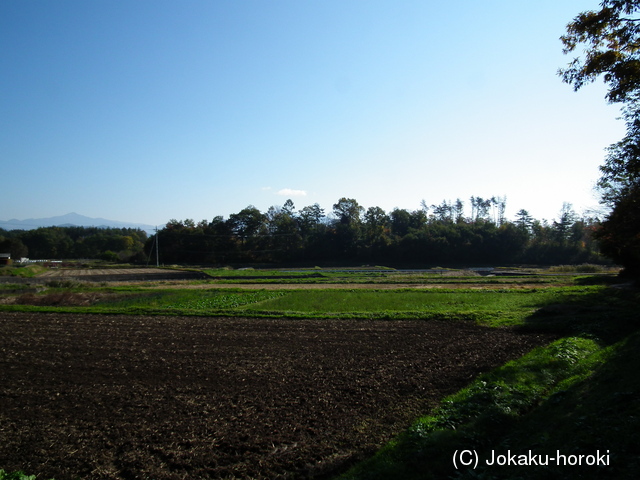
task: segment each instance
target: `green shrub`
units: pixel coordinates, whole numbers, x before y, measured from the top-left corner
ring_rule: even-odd
[[[6,472],[0,468],[0,480],[36,480],[36,475],[27,475],[20,471],[16,472]]]

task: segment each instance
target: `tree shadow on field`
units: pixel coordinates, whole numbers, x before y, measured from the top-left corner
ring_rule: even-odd
[[[637,445],[637,433],[640,429],[640,405],[637,400],[640,389],[640,354],[640,319],[638,313],[640,294],[636,288],[604,287],[595,289],[571,289],[538,306],[522,328],[526,331],[556,334],[560,340],[482,376],[465,389],[442,401],[439,407],[417,422],[374,456],[341,478],[352,480],[388,480],[463,479],[636,478],[640,467],[640,449]],[[530,451],[552,457],[560,453],[568,456],[591,455],[609,463],[602,465],[488,465],[491,455],[526,454]],[[477,469],[456,468],[453,463],[454,453],[462,450],[476,452],[480,461]]]
[[[550,478],[615,479],[636,479],[640,466],[640,448],[637,441],[637,433],[640,429],[640,404],[637,400],[640,389],[640,377],[637,373],[640,368],[640,331],[635,331],[615,344],[598,352],[599,361],[576,381],[570,378],[553,388],[553,392],[526,414],[511,418],[505,416],[501,427],[493,429],[488,425],[476,425],[489,433],[479,440],[472,434],[464,439],[480,452],[480,457],[484,459],[500,454],[528,455],[531,451],[540,463],[523,466],[511,463],[489,465],[483,461],[477,469],[449,473],[449,478],[464,479],[488,478],[493,479],[516,479],[521,478],[545,480]],[[456,439],[460,446],[461,437]]]
[[[640,448],[637,441],[637,433],[640,429],[640,404],[637,400],[640,389],[640,377],[637,373],[640,368],[640,332],[636,331],[619,342],[592,374],[565,388],[559,388],[528,415],[521,417],[510,432],[500,442],[506,447],[513,445],[526,445],[537,452],[547,454],[551,457],[557,456],[557,452],[577,458],[581,455],[599,457],[602,461],[595,464],[558,465],[553,463],[533,470],[527,478],[541,479],[554,478],[637,478],[637,473],[640,469]],[[520,474],[517,467],[500,468],[500,475],[492,478],[513,478]]]
[[[554,300],[539,305],[536,311],[526,319],[523,328],[528,331],[538,331],[554,333],[564,336],[573,336],[594,339],[602,346],[611,345],[640,328],[640,316],[637,311],[640,303],[640,290],[627,284],[623,285],[613,285],[588,292],[573,291],[559,295]],[[585,285],[593,284],[589,278],[585,278]]]

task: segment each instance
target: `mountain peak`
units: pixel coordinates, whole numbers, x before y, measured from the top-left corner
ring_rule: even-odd
[[[155,226],[145,224],[141,224],[89,217],[73,212],[64,215],[45,218],[34,218],[23,220],[13,219],[6,221],[0,221],[0,228],[8,230],[29,230],[42,227],[57,226],[70,226],[89,227],[112,228],[135,228],[143,230],[149,233],[155,230]]]

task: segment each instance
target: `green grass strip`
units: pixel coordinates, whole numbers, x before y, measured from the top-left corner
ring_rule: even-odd
[[[36,475],[27,475],[20,471],[16,472],[7,472],[4,470],[0,469],[0,480],[36,480]]]
[[[631,423],[620,421],[618,435],[629,435],[624,445],[609,433],[609,419],[596,421],[601,404],[610,403],[612,382],[623,391],[636,392],[640,391],[640,381],[635,379],[630,386],[627,379],[637,375],[640,335],[635,334],[630,341],[626,340],[609,347],[602,347],[594,340],[576,337],[563,338],[545,347],[541,347],[520,358],[479,377],[470,386],[447,398],[430,414],[420,419],[384,447],[373,457],[357,465],[339,478],[343,480],[417,480],[449,478],[548,478],[550,472],[573,478],[576,470],[528,467],[524,470],[490,467],[481,461],[478,469],[456,470],[453,465],[453,455],[456,450],[476,450],[482,459],[490,459],[492,451],[505,455],[507,451],[527,453],[531,448],[555,453],[558,449],[571,455],[576,452],[576,433],[584,433],[585,428],[565,420],[574,414],[579,400],[586,405],[583,421],[593,420],[591,441],[583,445],[580,453],[591,454],[596,448],[614,450],[619,446],[621,452],[635,448],[631,443],[636,436],[639,421],[636,417]],[[583,478],[594,478],[604,472],[591,470]],[[619,478],[612,469],[608,478]],[[621,377],[619,367],[625,372]]]

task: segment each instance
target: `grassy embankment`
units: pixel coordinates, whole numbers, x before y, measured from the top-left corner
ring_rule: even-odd
[[[508,325],[555,332],[562,338],[475,380],[469,387],[443,400],[438,408],[426,415],[384,447],[372,458],[353,468],[342,479],[517,478],[635,478],[640,467],[640,453],[638,449],[640,379],[638,375],[640,341],[637,291],[607,287],[607,278],[589,277],[544,277],[538,288],[520,288],[517,278],[511,278],[510,288],[473,289],[323,290],[191,290],[172,288],[150,290],[139,287],[92,287],[84,285],[67,285],[67,293],[102,293],[103,297],[90,306],[56,306],[10,305],[0,306],[2,310],[71,311],[91,313],[115,313],[264,316],[364,318],[447,318],[453,321],[470,321],[495,327]],[[491,455],[526,454],[555,455],[558,450],[565,455],[606,455],[607,465],[560,466],[488,466]],[[453,465],[454,451],[476,451],[480,461],[477,469],[456,470]],[[44,296],[64,293],[60,287],[38,294]],[[468,282],[471,278],[453,276],[449,281]],[[475,285],[494,280],[473,278]]]
[[[640,377],[637,373],[640,367],[640,339],[637,291],[601,290],[560,303],[549,304],[523,320],[531,328],[551,329],[563,334],[562,338],[478,378],[466,388],[443,400],[438,408],[418,420],[368,460],[352,468],[341,480],[375,479],[398,480],[453,478],[460,479],[637,478],[640,467],[638,440],[640,428]],[[558,453],[566,456],[568,465],[560,465],[549,458],[557,458]],[[459,461],[475,460],[479,460],[476,468],[464,467]],[[454,467],[454,454],[465,451],[464,457],[456,456],[460,470]],[[488,464],[494,456],[505,465]]]
[[[4,266],[0,267],[0,276],[7,276],[19,278],[32,278],[46,271],[48,269],[41,265],[36,264],[32,264],[27,266],[17,268],[9,266]]]

